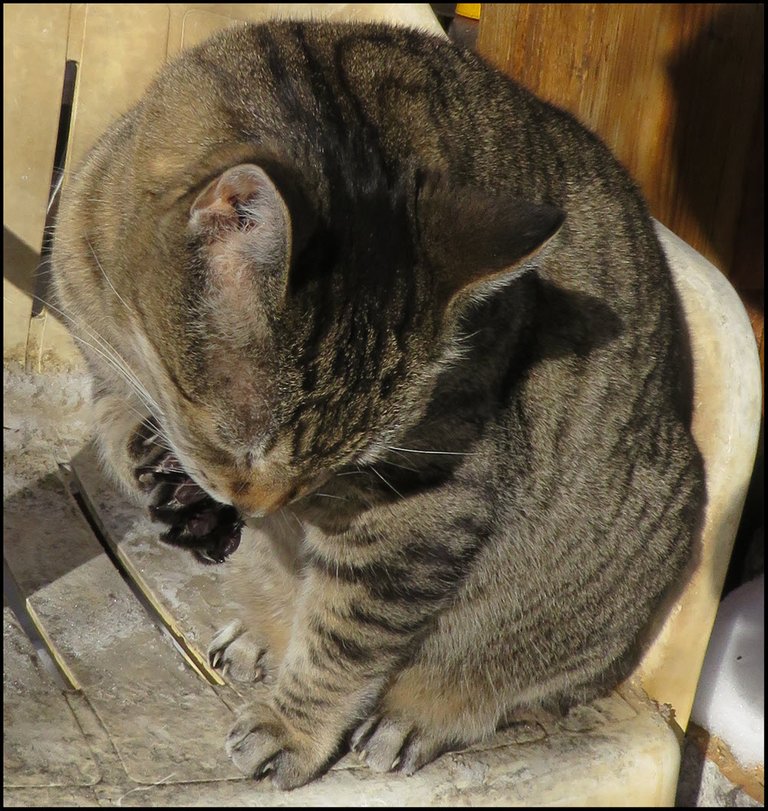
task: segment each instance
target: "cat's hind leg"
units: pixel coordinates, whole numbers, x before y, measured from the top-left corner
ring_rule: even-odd
[[[467,693],[444,677],[446,675],[427,665],[415,663],[401,673],[383,696],[377,710],[354,731],[350,739],[350,749],[358,754],[371,769],[382,772],[393,771],[412,774],[444,753],[457,750],[491,736],[497,727],[498,710],[475,693]]]
[[[230,605],[238,607],[234,610],[235,617],[218,630],[208,646],[208,657],[210,665],[232,680],[240,682],[271,682],[288,646],[298,592],[297,574],[303,529],[293,516],[279,514],[248,523],[243,532],[243,550],[228,561],[224,587]]]

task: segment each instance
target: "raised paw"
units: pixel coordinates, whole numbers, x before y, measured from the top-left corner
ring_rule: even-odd
[[[239,547],[243,523],[234,507],[218,503],[205,493],[201,498],[195,491],[200,489],[192,482],[183,482],[174,486],[165,499],[149,506],[150,515],[154,520],[170,525],[168,529],[160,536],[160,540],[170,545],[190,549],[202,563],[221,563]]]
[[[372,716],[357,728],[350,740],[350,749],[358,754],[372,770],[381,772],[396,771],[411,775],[443,753],[460,748],[464,742],[448,739],[443,735],[430,733],[416,728],[413,724],[402,719],[395,719],[387,717]]]
[[[282,789],[296,788],[310,781],[322,771],[327,759],[317,751],[308,737],[298,735],[270,705],[265,691],[265,700],[249,704],[241,714],[226,739],[225,748],[236,767],[245,775],[257,779],[270,775],[276,786]]]
[[[267,680],[269,675],[266,663],[266,649],[257,643],[252,636],[237,619],[219,630],[213,638],[207,650],[210,665],[235,681],[251,683]]]
[[[238,548],[243,524],[235,508],[215,501],[188,475],[174,453],[163,446],[159,428],[152,420],[147,420],[138,427],[129,443],[129,453],[137,463],[133,473],[139,488],[149,499],[149,513],[153,520],[165,524],[169,527],[159,538],[167,544],[191,550],[197,559],[204,563],[221,563]]]

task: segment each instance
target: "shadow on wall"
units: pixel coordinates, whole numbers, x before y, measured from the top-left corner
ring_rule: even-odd
[[[4,277],[20,290],[31,297],[34,295],[35,271],[39,261],[39,254],[31,248],[4,225],[3,232],[3,259]]]
[[[720,260],[718,265],[738,288],[745,286],[732,275],[738,224],[744,203],[760,210],[759,227],[748,236],[762,252],[763,234],[762,144],[755,143],[762,116],[764,4],[735,4],[724,7],[703,25],[695,38],[677,52],[668,67],[677,105],[673,136],[673,144],[679,189],[685,204]],[[678,14],[690,16],[697,13],[684,6],[678,6]],[[762,267],[750,270],[756,280],[762,274]],[[759,175],[759,184],[749,183]]]
[[[764,4],[735,4],[721,7],[667,66],[678,105],[672,142],[682,203],[689,213],[748,310],[759,345],[764,339],[764,160],[763,156]],[[762,553],[764,516],[763,473],[764,460],[763,423],[756,461],[723,591],[725,594],[763,570]],[[696,14],[690,7],[677,6],[680,15]]]

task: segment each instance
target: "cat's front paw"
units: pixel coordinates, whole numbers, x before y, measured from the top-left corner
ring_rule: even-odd
[[[154,501],[149,508],[150,516],[155,520],[168,525],[168,529],[160,536],[160,540],[170,545],[189,549],[202,563],[221,563],[239,547],[243,523],[235,507],[216,502],[189,478],[182,481],[163,482],[157,489]],[[163,460],[170,465],[178,464],[172,455]],[[164,475],[161,468],[159,475]]]
[[[217,632],[209,645],[207,652],[210,666],[236,681],[250,683],[262,681],[270,681],[272,677],[272,669],[268,663],[268,653],[266,647],[260,644],[239,620],[234,620]]]
[[[405,719],[386,716],[373,715],[358,727],[350,739],[350,749],[358,754],[369,767],[378,772],[398,771],[409,776],[445,752],[461,748],[463,742],[449,739],[443,734],[422,729]]]
[[[293,789],[305,784],[318,775],[326,765],[327,756],[320,752],[308,736],[299,734],[270,704],[266,689],[264,699],[250,704],[243,711],[227,737],[225,748],[236,767],[245,775],[257,779],[270,775],[276,786],[282,789]]]
[[[150,419],[139,426],[129,444],[129,452],[135,461],[134,476],[139,488],[148,498],[150,517],[170,527],[159,537],[166,544],[188,548],[202,563],[221,563],[238,548],[243,524],[235,508],[215,501],[187,475],[175,454],[160,445],[156,428]]]

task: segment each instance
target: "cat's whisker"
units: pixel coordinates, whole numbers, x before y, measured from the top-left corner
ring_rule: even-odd
[[[475,454],[466,452],[453,452],[445,451],[427,450],[413,449],[391,446],[386,446],[389,450],[413,453],[422,454],[447,455],[464,456],[471,456]]]
[[[118,365],[128,383],[133,387],[151,413],[164,414],[162,410],[125,359],[103,336],[83,324],[78,324],[75,319],[54,305],[38,296],[34,297],[48,308],[58,313],[74,325],[84,330],[100,344],[104,350],[109,352],[114,361],[113,366]]]
[[[249,485],[249,481],[242,481],[238,486],[235,491],[235,495],[239,495],[247,489]]]
[[[141,421],[145,420],[147,415],[139,410],[133,405],[129,403],[126,403],[127,408],[135,414]]]
[[[381,463],[396,467],[400,469],[407,470],[411,472],[418,473],[419,471],[415,468],[409,466],[398,464],[388,460],[383,459],[379,461],[382,462]]]
[[[345,497],[329,494],[317,492],[312,494],[312,495],[335,499],[344,500],[349,500]]]
[[[79,323],[73,316],[65,312],[55,305],[36,295],[33,297],[53,312],[57,313],[76,328],[82,330],[100,345],[103,351],[99,351],[96,347],[73,333],[73,337],[88,346],[102,357],[122,376],[135,392],[150,413],[159,416],[165,416],[163,411],[119,352],[102,336],[83,323]]]
[[[113,358],[93,344],[77,335],[73,334],[73,339],[81,343],[89,348],[94,352],[100,356],[120,374],[131,385],[131,380],[127,373],[119,367]],[[150,413],[152,412],[151,404],[138,392],[135,393]],[[143,418],[147,415],[139,415]]]
[[[372,466],[367,469],[372,471],[375,475],[379,477],[383,483],[389,487],[393,492],[401,498],[405,498],[384,476]]]
[[[295,513],[294,511],[287,507],[286,506],[286,511],[289,512],[296,521],[298,524],[302,532],[304,532],[304,525]]]
[[[280,510],[279,513],[286,529],[286,531],[290,532],[290,525],[286,514],[286,510]]]
[[[134,392],[151,415],[156,409],[156,405],[152,399],[142,393],[141,389],[137,388],[132,378],[129,370],[122,368],[116,359],[110,356],[89,342],[73,334],[74,339],[77,340],[98,354],[120,374],[129,385],[133,388]],[[141,415],[143,419],[147,415]]]
[[[64,173],[59,169],[54,169],[59,173],[54,188],[50,191],[48,204],[46,210],[46,214],[49,214],[57,199],[61,190],[64,178]]]
[[[135,315],[133,310],[118,292],[109,278],[106,273],[87,234],[83,235],[96,263],[105,279],[117,297],[131,314]]]

